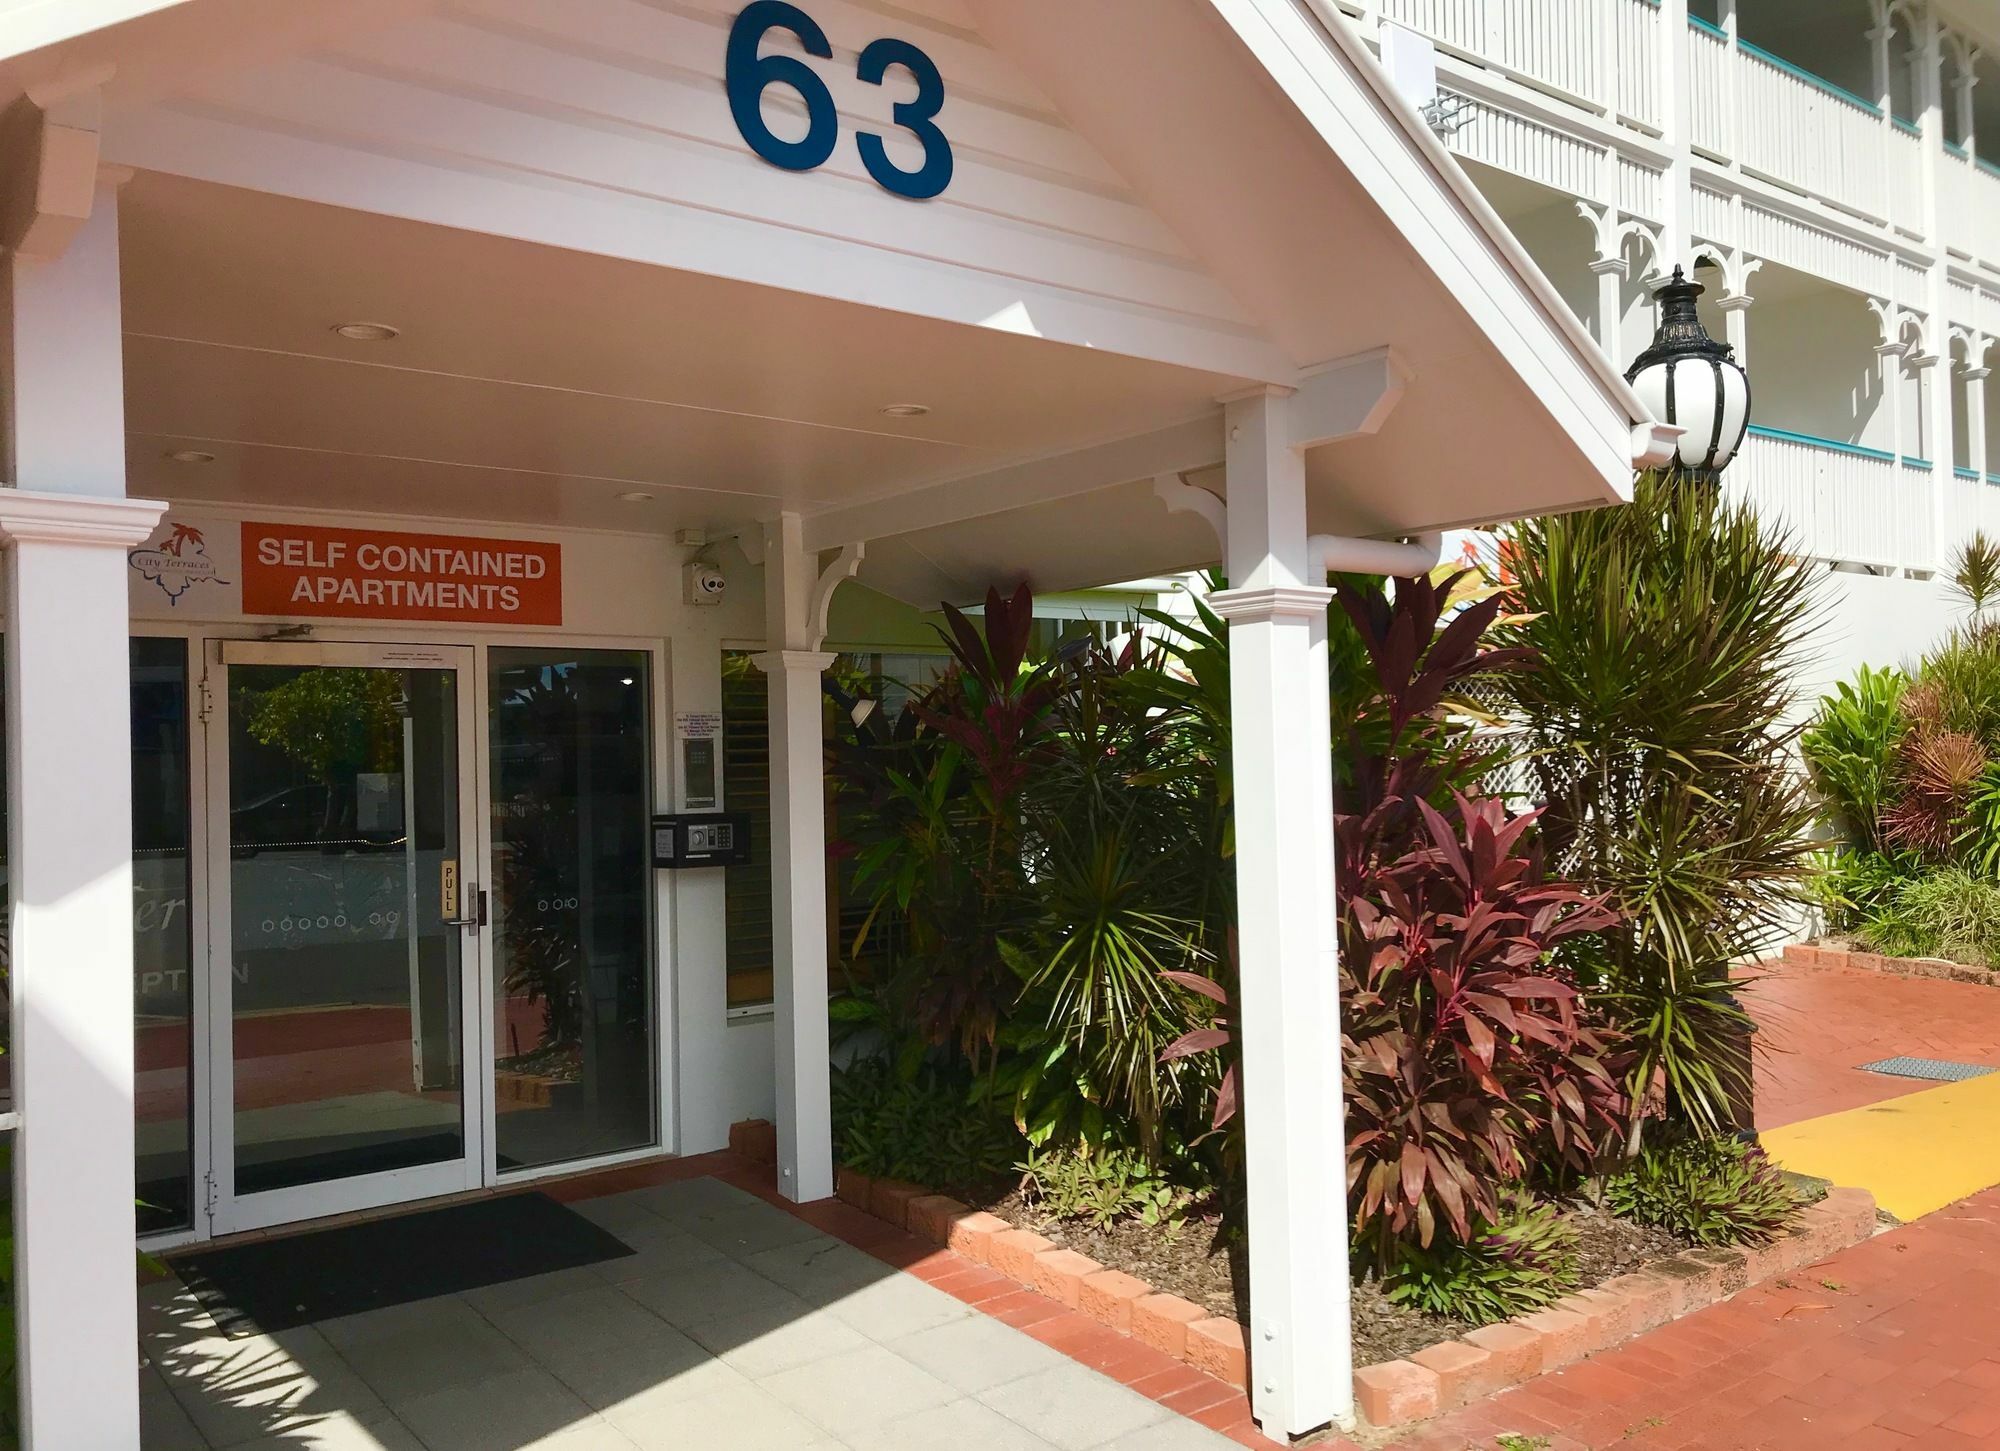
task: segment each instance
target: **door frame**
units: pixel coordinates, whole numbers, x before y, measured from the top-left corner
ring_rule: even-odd
[[[229,787],[228,670],[239,665],[435,670],[454,673],[460,911],[464,913],[472,891],[486,889],[484,866],[490,859],[480,835],[478,692],[470,681],[479,664],[475,650],[461,645],[216,638],[203,643],[206,793],[209,941],[208,959],[210,1036],[205,1067],[211,1083],[207,1211],[214,1234],[232,1233],[475,1189],[485,1181],[486,1143],[490,1014],[479,1011],[491,926],[448,929],[459,931],[458,994],[462,1152],[454,1159],[240,1195],[235,1187],[233,1019],[233,882],[229,862]]]
[[[188,672],[190,829],[191,1103],[194,1197],[193,1227],[147,1235],[141,1242],[147,1249],[166,1250],[227,1234],[214,1215],[216,1092],[212,1071],[214,934],[211,916],[211,781],[209,733],[212,655],[222,641],[275,641],[279,623],[239,620],[179,621],[134,617],[129,634],[184,640]],[[479,753],[473,771],[477,793],[477,864],[482,882],[491,876],[491,771],[483,768],[489,758],[490,648],[625,650],[645,655],[649,674],[649,793],[654,811],[670,810],[674,792],[673,641],[658,636],[512,631],[365,621],[324,621],[310,626],[329,638],[311,643],[349,643],[371,646],[459,646],[474,650],[472,710]],[[481,1186],[513,1186],[680,1153],[677,1083],[679,961],[671,884],[657,873],[648,926],[654,1006],[655,1135],[652,1144],[599,1156],[501,1172],[493,1160],[494,1106],[490,1088],[483,1090]],[[492,1001],[492,957],[481,950],[478,992],[482,1005]],[[476,1071],[491,1075],[492,1015],[482,1012],[483,1058]]]

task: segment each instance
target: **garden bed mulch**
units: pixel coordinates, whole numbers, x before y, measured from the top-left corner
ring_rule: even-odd
[[[1015,1192],[979,1196],[971,1202],[1018,1227],[1041,1234],[1057,1246],[1082,1253],[1109,1269],[1121,1270],[1219,1315],[1247,1322],[1248,1272],[1243,1243],[1223,1235],[1215,1219],[1192,1219],[1173,1226],[1147,1225],[1128,1219],[1104,1228],[1050,1216]],[[1466,1323],[1426,1313],[1390,1300],[1378,1280],[1357,1280],[1350,1289],[1356,1365],[1399,1359],[1475,1327]],[[1579,1235],[1577,1289],[1592,1288],[1653,1261],[1678,1255],[1691,1246],[1665,1231],[1621,1220],[1588,1206],[1578,1206],[1568,1216]]]

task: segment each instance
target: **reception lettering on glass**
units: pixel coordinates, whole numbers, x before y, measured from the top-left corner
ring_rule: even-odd
[[[730,32],[725,59],[725,85],[730,109],[740,134],[758,156],[786,170],[810,171],[830,160],[838,144],[839,120],[834,96],[807,61],[784,53],[760,54],[763,39],[774,29],[789,32],[808,56],[831,60],[833,49],[823,29],[806,12],[784,0],[755,0],[738,14]],[[869,130],[856,132],[856,145],[865,169],[877,183],[893,194],[920,201],[941,195],[952,179],[954,162],[951,144],[936,122],[946,97],[942,75],[928,54],[909,41],[883,37],[868,44],[858,55],[856,77],[865,84],[887,85],[889,68],[901,69],[916,86],[916,96],[891,106],[892,121],[922,144],[924,160],[912,171],[893,164],[882,136]],[[791,90],[806,108],[806,135],[794,141],[781,138],[765,122],[762,105],[765,90],[775,84]]]

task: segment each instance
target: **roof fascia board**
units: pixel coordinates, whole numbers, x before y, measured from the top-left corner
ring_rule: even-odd
[[[1397,95],[1385,71],[1326,0],[1209,0],[1215,10],[1388,217],[1426,266],[1447,286],[1506,360],[1594,464],[1618,497],[1630,497],[1632,466],[1670,453],[1673,440],[1659,432],[1633,391],[1439,140]],[[1441,220],[1449,214],[1463,219],[1462,229]]]
[[[31,0],[0,10],[0,60],[6,60],[187,3],[192,0]]]

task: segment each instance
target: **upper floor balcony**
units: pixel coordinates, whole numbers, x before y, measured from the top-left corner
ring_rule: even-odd
[[[1714,169],[1740,172],[1906,238],[1936,242],[2000,270],[2000,64],[1978,52],[1972,41],[1947,30],[1934,79],[1925,77],[1908,9],[1896,8],[1886,31],[1875,30],[1868,0],[1743,0],[1726,16],[1715,0],[1690,0],[1686,33],[1670,37],[1658,0],[1339,0],[1352,11],[1407,26],[1433,39],[1440,51],[1642,136],[1658,138],[1667,124],[1668,42],[1680,48],[1691,98],[1687,142],[1693,154]],[[1937,221],[1929,216],[1924,172],[1937,152]]]

